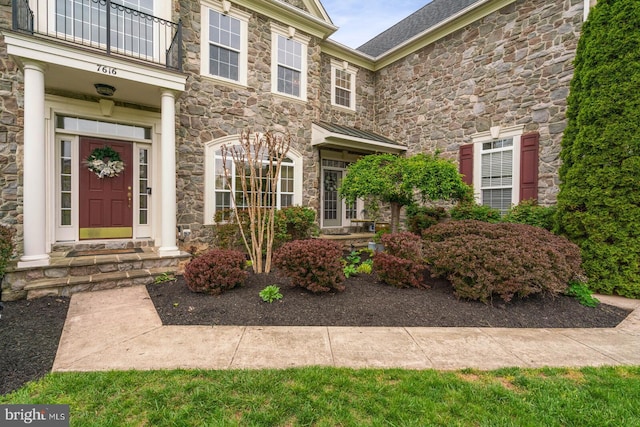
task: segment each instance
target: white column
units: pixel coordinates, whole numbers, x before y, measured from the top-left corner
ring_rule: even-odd
[[[24,160],[23,183],[23,230],[24,254],[18,263],[18,267],[29,267],[45,265],[49,265],[49,256],[46,250],[46,179],[45,168],[46,164],[45,153],[45,117],[44,65],[25,61],[24,66]]]
[[[175,144],[175,98],[173,92],[168,90],[163,90],[161,96],[161,162],[161,245],[158,251],[161,256],[171,256],[179,254],[179,250],[176,243],[176,167]]]

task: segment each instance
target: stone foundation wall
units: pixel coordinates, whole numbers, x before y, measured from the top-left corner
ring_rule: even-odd
[[[553,2],[542,0],[520,0],[381,70],[376,81],[378,100],[376,118],[382,133],[410,147],[410,153],[442,151],[443,156],[457,160],[459,145],[471,143],[471,135],[496,125],[509,126],[525,124],[525,132],[540,132],[539,199],[542,204],[555,204],[559,183],[558,176],[560,144],[565,126],[566,101],[573,72],[573,62],[583,18],[583,0],[560,0]]]

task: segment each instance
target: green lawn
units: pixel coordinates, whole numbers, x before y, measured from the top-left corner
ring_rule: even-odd
[[[96,373],[54,373],[7,396],[0,396],[0,403],[70,404],[71,426],[234,426],[363,426],[423,426],[432,425],[455,426],[640,426],[640,367],[614,367],[609,368],[559,369],[505,369],[489,372],[470,370],[451,372],[396,370],[357,370],[326,368],[250,371],[139,371]]]

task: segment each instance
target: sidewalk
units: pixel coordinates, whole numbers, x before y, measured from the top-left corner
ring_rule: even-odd
[[[68,314],[52,371],[81,371],[175,369],[241,369],[284,368],[314,365],[359,368],[451,369],[474,368],[485,370],[514,366],[525,367],[571,367],[613,365],[640,365],[640,300],[627,300],[619,297],[597,296],[601,301],[610,304],[635,309],[618,327],[609,329],[540,329],[381,327],[259,327],[237,326],[163,326],[145,287],[138,286],[110,290],[73,294]]]

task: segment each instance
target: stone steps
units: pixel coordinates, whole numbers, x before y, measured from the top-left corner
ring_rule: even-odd
[[[182,273],[183,267],[191,256],[186,252],[174,257],[160,257],[153,248],[145,248],[142,252],[136,253],[67,257],[68,252],[58,253],[52,253],[50,265],[46,266],[25,269],[11,268],[7,271],[2,286],[2,299],[6,301],[26,298],[30,299],[46,296],[69,296],[77,292],[81,292],[152,283],[157,277],[167,273],[175,275]]]
[[[374,235],[373,233],[347,233],[343,234],[322,234],[319,236],[321,239],[332,240],[342,244],[346,251],[352,248],[360,249],[361,248],[365,248],[368,246],[368,242],[373,241]]]

